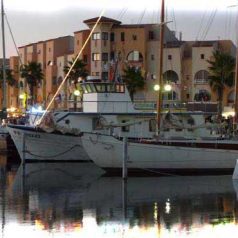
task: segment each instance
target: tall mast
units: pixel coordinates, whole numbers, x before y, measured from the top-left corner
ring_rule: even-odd
[[[161,116],[162,98],[163,80],[162,76],[163,74],[163,52],[164,34],[164,0],[161,0],[161,8],[160,25],[160,33],[159,56],[159,78],[158,82],[160,87],[160,89],[158,92],[157,109],[157,125],[158,135],[160,132],[160,126]]]
[[[2,62],[3,78],[3,88],[2,86],[3,90],[3,100],[2,109],[3,113],[5,111],[7,106],[6,97],[6,63],[5,46],[5,38],[4,21],[4,9],[3,0],[1,0],[1,15],[2,31],[2,43],[3,57]]]
[[[238,79],[238,44],[236,46],[236,59],[235,74],[235,88],[234,103],[234,118],[233,122],[234,124],[238,122],[238,114],[237,116],[238,110],[238,81],[237,83]],[[238,43],[238,39],[237,42]]]

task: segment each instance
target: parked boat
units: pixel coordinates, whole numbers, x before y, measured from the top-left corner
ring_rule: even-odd
[[[128,149],[127,167],[129,172],[145,174],[152,173],[160,175],[166,175],[167,173],[178,174],[209,174],[230,174],[234,169],[238,155],[238,141],[234,140],[157,140],[154,139],[138,141],[129,140],[127,145]],[[92,133],[84,133],[82,138],[83,146],[89,156],[95,164],[104,169],[113,173],[121,171],[123,166],[123,141],[115,137],[104,135],[100,135]]]
[[[88,160],[90,159],[85,152],[82,146],[81,139],[83,132],[91,132],[107,134],[112,134],[121,137],[126,136],[132,138],[152,138],[156,132],[149,129],[152,119],[154,122],[155,111],[147,111],[137,110],[131,101],[124,84],[90,82],[81,84],[85,91],[82,104],[83,112],[57,112],[48,114],[40,126],[26,125],[18,125],[8,124],[8,130],[15,144],[21,158],[25,160],[48,160],[60,161],[65,160],[69,161],[82,160]]]

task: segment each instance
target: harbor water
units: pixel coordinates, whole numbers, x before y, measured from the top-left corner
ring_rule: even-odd
[[[236,237],[238,230],[237,220],[238,216],[238,206],[237,197],[238,181],[232,180],[232,176],[196,176],[138,177],[129,177],[127,181],[119,177],[111,177],[105,176],[104,172],[92,163],[29,163],[24,166],[17,164],[11,164],[3,154],[0,159],[1,172],[0,189],[0,214],[1,228],[0,237],[4,238],[21,237],[27,238],[38,237],[73,237],[96,238],[107,237],[111,238],[118,237],[138,238],[143,237],[149,238],[186,237],[207,237],[211,238]]]

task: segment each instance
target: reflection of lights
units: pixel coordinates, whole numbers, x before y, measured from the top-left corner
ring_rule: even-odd
[[[157,222],[158,214],[158,206],[156,202],[154,204],[154,218]]]
[[[170,214],[171,208],[170,199],[167,199],[166,203],[165,204],[165,212],[166,214]]]

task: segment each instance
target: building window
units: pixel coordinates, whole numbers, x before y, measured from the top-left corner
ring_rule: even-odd
[[[98,53],[93,53],[92,56],[92,60],[95,61],[99,61],[100,59],[100,54]]]
[[[203,55],[202,53],[200,56],[201,59],[204,59],[205,57],[204,53]]]
[[[53,64],[51,60],[49,60],[47,64],[48,66],[52,66]]]
[[[57,77],[54,76],[52,79],[52,85],[57,85]]]
[[[77,45],[79,45],[79,40],[77,40]]]
[[[137,35],[132,35],[132,38],[134,41],[137,40]]]
[[[168,60],[172,60],[172,55],[168,55]]]
[[[128,126],[122,126],[121,128],[122,132],[129,132],[130,131],[130,127]],[[126,120],[122,120],[122,124],[123,123],[129,122]]]
[[[98,72],[92,72],[92,76],[100,76],[100,73]]]
[[[154,59],[154,55],[152,53],[151,58],[152,62]]]
[[[154,80],[156,79],[156,75],[155,74],[151,74],[151,79]]]
[[[85,63],[89,62],[88,61],[87,55],[83,55],[83,62]]]
[[[48,52],[51,52],[51,48],[48,48]]]
[[[108,61],[108,53],[102,53],[102,61]]]
[[[108,81],[108,72],[102,72],[102,80],[104,81]]]
[[[186,98],[189,99],[190,98],[190,94],[186,94]]]
[[[153,31],[149,31],[149,40],[154,40],[154,32]]]
[[[93,33],[92,38],[94,40],[100,40],[100,33],[96,32],[98,33]]]
[[[121,32],[121,41],[123,41],[124,43],[125,39],[125,32]]]
[[[113,42],[115,41],[115,34],[112,32],[110,35],[110,41]]]
[[[110,53],[110,60],[114,60],[115,58],[115,53],[116,52],[112,51]]]
[[[102,40],[108,40],[108,33],[106,32],[102,32]]]
[[[41,54],[41,50],[39,49],[37,53],[40,54]]]

